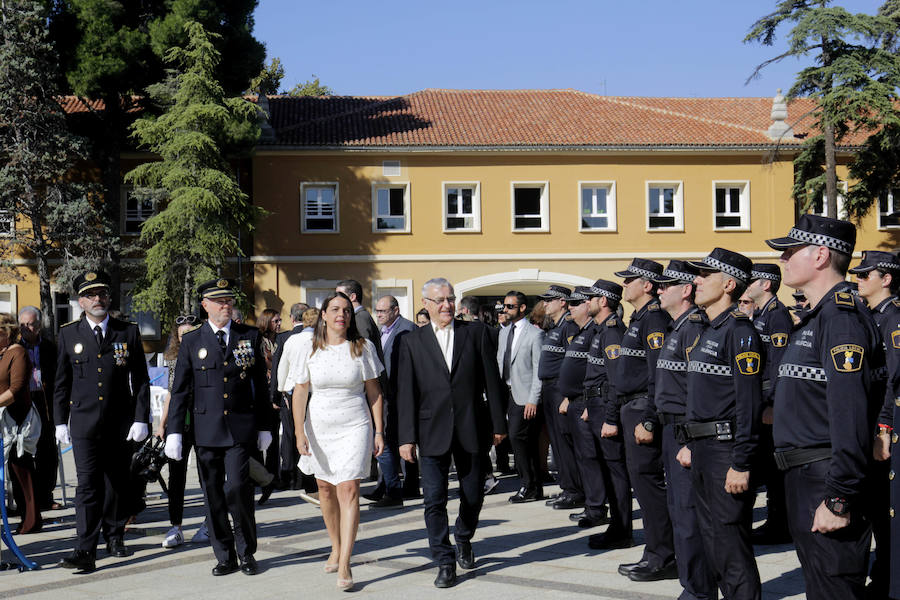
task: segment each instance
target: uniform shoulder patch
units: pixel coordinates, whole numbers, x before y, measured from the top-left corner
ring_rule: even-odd
[[[748,351],[736,355],[735,360],[741,374],[746,375],[754,375],[759,372],[760,364],[760,353]]]
[[[864,356],[864,350],[862,346],[855,344],[841,344],[831,348],[830,352],[835,368],[839,372],[844,372],[846,373],[860,371]]]
[[[744,320],[749,320],[749,317],[745,314],[739,310],[733,310],[730,314],[732,318],[738,319],[739,320],[743,319]]]
[[[62,325],[60,325],[60,328],[65,327],[76,324],[80,322],[80,319],[75,319],[75,320],[68,322]]]
[[[647,337],[647,343],[650,348],[655,350],[662,348],[664,341],[664,333],[660,332],[652,332]]]
[[[606,346],[604,350],[606,355],[608,359],[613,360],[619,358],[621,350],[621,346],[616,344],[612,345]]]
[[[615,327],[617,324],[617,319],[615,318],[611,318],[606,322],[608,328],[609,327]]]
[[[657,303],[653,303],[648,306],[647,310],[650,311],[657,311],[661,310],[660,305]]]
[[[777,348],[786,347],[788,339],[788,333],[778,333],[772,333],[770,337],[772,345]]]
[[[834,297],[834,301],[836,305],[842,307],[856,309],[856,304],[852,294],[848,292],[835,292]]]
[[[892,300],[892,304],[893,303],[895,307],[900,307],[900,299],[895,298],[895,299]]]
[[[891,339],[893,348],[900,349],[900,328],[891,333]]]
[[[693,313],[688,317],[689,321],[694,322],[702,322],[703,320],[703,316],[699,313],[694,312],[696,313]]]
[[[202,327],[202,324],[197,324],[199,325],[196,325],[187,330],[184,335],[191,333],[198,330]]]

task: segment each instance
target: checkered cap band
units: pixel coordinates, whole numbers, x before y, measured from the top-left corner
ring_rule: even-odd
[[[566,351],[565,356],[566,358],[587,359],[589,353],[581,351]]]
[[[589,364],[597,365],[601,366],[605,366],[605,360],[603,357],[599,357],[588,355],[587,360]]]
[[[600,295],[612,300],[619,301],[621,300],[621,296],[603,288],[591,286],[592,293]]]
[[[853,249],[853,245],[845,241],[824,234],[807,232],[793,227],[789,232],[788,237],[808,244],[827,247],[843,253],[852,255]]]
[[[827,382],[827,376],[824,368],[793,364],[789,363],[784,363],[779,366],[778,377],[785,377],[823,382]]]
[[[642,349],[638,350],[639,349],[634,349],[622,347],[620,351],[622,356],[629,356],[645,358],[646,356],[646,351]]]
[[[565,348],[558,346],[547,345],[543,345],[541,349],[544,352],[548,352],[564,354],[565,352]]]
[[[717,259],[708,256],[703,259],[703,264],[710,266],[712,269],[720,271],[745,283],[749,280],[750,275],[745,271]]]
[[[643,269],[632,264],[627,267],[626,270],[631,273],[634,273],[636,276],[652,280],[653,278],[657,277],[657,274],[649,270]]]
[[[697,275],[674,270],[666,269],[663,271],[663,275],[665,278],[674,279],[688,283],[692,283]]]
[[[900,264],[896,263],[878,262],[875,268],[881,268],[895,271],[900,270]]]
[[[586,301],[590,300],[590,297],[578,291],[575,291],[569,296],[565,298],[569,301],[576,300]]]
[[[566,299],[569,297],[566,294],[556,289],[550,288],[549,290],[539,296],[545,298],[552,297]]]
[[[656,365],[657,369],[662,369],[672,371],[682,372],[686,371],[687,367],[686,363],[682,361],[674,361],[670,360],[658,359],[657,363]]]
[[[780,281],[780,276],[776,274],[762,271],[753,270],[751,273],[751,280],[761,279],[765,279],[775,281]]]
[[[730,366],[722,365],[715,365],[699,361],[690,361],[688,368],[688,372],[695,372],[704,374],[708,374],[720,376],[726,376],[730,377],[732,374],[732,370]]]

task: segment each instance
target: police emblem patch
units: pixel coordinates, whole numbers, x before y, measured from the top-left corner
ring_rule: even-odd
[[[746,375],[754,375],[759,372],[760,364],[760,357],[759,353],[753,352],[744,352],[739,354],[735,357],[736,363],[741,374]]]
[[[208,350],[205,348],[200,348],[198,351],[198,358],[202,360],[206,358],[208,354]]]
[[[620,355],[621,347],[620,345],[610,345],[605,348],[605,352],[608,359],[613,360],[617,359]]]
[[[786,346],[788,338],[788,333],[772,333],[771,336],[771,341],[773,346],[778,348]]]
[[[655,332],[647,335],[647,343],[651,349],[658,349],[662,348],[664,340],[664,334],[660,332]]]
[[[864,354],[864,348],[855,344],[842,344],[831,348],[830,352],[835,368],[839,372],[855,372],[860,370],[862,365]]]
[[[228,284],[227,280],[223,279],[219,279],[216,283],[217,288],[227,288]]]
[[[92,272],[88,272],[85,276],[85,280],[88,281],[92,281],[96,280],[97,276],[96,273]]]
[[[893,331],[891,337],[893,347],[900,350],[900,329]]]
[[[80,343],[76,343],[73,348],[74,353],[77,354],[81,354],[83,351],[83,345]]]

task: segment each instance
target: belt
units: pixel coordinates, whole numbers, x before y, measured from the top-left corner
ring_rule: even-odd
[[[623,404],[627,403],[633,400],[641,398],[645,398],[649,395],[647,391],[644,391],[625,395],[620,397]]]
[[[607,390],[605,386],[593,386],[589,387],[584,387],[584,394],[585,398],[590,399],[596,397],[603,397],[607,395]]]
[[[734,439],[732,421],[719,421],[715,422],[686,422],[682,423],[678,426],[682,433],[685,440],[690,441],[715,437],[718,441],[730,441]]]
[[[548,384],[554,382],[558,379],[558,376],[552,376],[554,377],[542,378],[540,379],[542,383]]]
[[[659,412],[658,417],[662,425],[677,424],[683,423],[685,418],[685,414],[680,414]]]
[[[775,462],[779,470],[785,471],[791,468],[831,458],[832,454],[831,446],[822,448],[806,448],[796,449],[774,453]]]
[[[586,399],[584,395],[581,394],[577,395],[568,397],[570,404],[574,402],[580,402],[585,400]]]

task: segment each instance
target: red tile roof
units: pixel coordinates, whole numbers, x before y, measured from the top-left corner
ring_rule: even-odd
[[[269,97],[270,121],[276,137],[267,144],[292,147],[523,147],[527,148],[718,147],[771,147],[774,143],[765,135],[771,121],[772,98],[652,98],[599,96],[574,90],[454,90],[428,89],[399,97]],[[788,122],[800,136],[810,133],[812,101],[800,98],[790,104]],[[782,144],[797,145],[802,139],[782,140]]]
[[[86,100],[75,96],[64,96],[59,98],[59,102],[63,109],[68,114],[77,114],[105,110],[105,104],[103,100],[95,99],[90,99]],[[132,101],[128,108],[127,112],[132,113],[142,110],[138,102],[140,96],[132,96]]]

